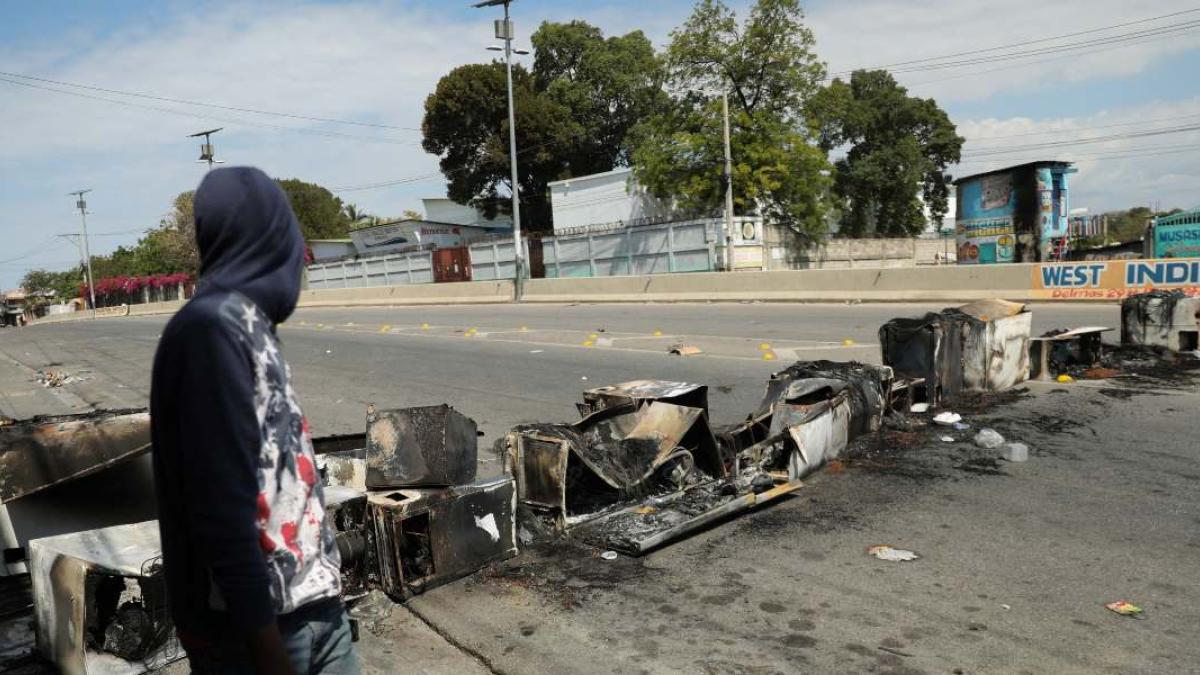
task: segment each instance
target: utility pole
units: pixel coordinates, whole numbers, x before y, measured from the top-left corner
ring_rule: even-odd
[[[733,224],[734,210],[732,176],[731,138],[728,98],[728,88],[722,90],[722,102],[724,129],[724,152],[725,158],[724,171],[726,187],[725,194],[725,263],[726,271],[732,271],[734,258],[732,249],[733,237]]]
[[[85,267],[93,317],[96,318],[96,305],[94,283],[90,254],[89,242],[87,233],[86,216],[86,202],[84,198],[85,194],[91,191],[91,189],[83,189],[69,194],[76,197],[76,206],[80,211],[81,215],[82,235],[82,245],[85,262]]]
[[[485,0],[474,4],[476,8],[503,5],[504,11],[504,19],[495,21],[495,37],[504,41],[504,49],[507,83],[507,93],[509,128],[509,140],[511,179],[514,250],[514,286],[515,292],[514,301],[518,302],[522,300],[525,273],[524,266],[524,254],[521,235],[519,196],[519,180],[515,128],[515,111],[512,74],[512,41],[514,37],[514,27],[510,19],[509,6],[512,0]]]

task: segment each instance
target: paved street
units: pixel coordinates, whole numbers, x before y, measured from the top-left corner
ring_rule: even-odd
[[[986,408],[961,411],[974,428],[990,426],[1033,447],[1028,464],[992,463],[960,433],[949,443],[921,434],[891,433],[839,471],[817,474],[796,497],[639,559],[603,560],[587,549],[533,550],[500,567],[425,594],[404,607],[377,606],[360,645],[371,672],[631,673],[949,672],[1199,672],[1200,585],[1194,571],[1200,540],[1195,415],[1200,399],[1195,381],[1165,377],[1064,385],[1034,383]],[[884,320],[942,308],[923,305],[690,304],[388,308],[302,310],[279,332],[316,434],[362,431],[366,403],[395,407],[447,402],[480,422],[486,446],[516,422],[572,420],[581,389],[640,377],[707,382],[715,424],[737,421],[757,402],[767,375],[797,358],[879,361],[876,331]],[[78,409],[145,405],[152,353],[165,317],[0,329],[0,414],[18,417]],[[1086,325],[1120,325],[1116,306],[1036,305],[1033,330]],[[52,391],[30,382],[34,371],[51,365],[87,379]],[[865,555],[866,547],[885,543],[919,552],[917,562],[887,563]],[[1142,621],[1117,616],[1102,605],[1126,599],[1147,610]],[[683,358],[666,353],[671,344],[697,345],[704,353]],[[481,453],[483,474],[500,471],[491,453]]]

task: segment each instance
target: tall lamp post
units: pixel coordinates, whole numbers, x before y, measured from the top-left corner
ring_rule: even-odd
[[[82,189],[68,194],[76,197],[76,207],[80,210],[82,230],[82,245],[89,292],[93,318],[96,316],[96,303],[89,244],[86,222],[86,202],[84,198],[85,194],[91,191],[91,189]]]
[[[514,29],[509,14],[509,6],[512,0],[484,0],[473,5],[478,8],[502,5],[504,9],[504,19],[495,21],[495,38],[503,40],[507,80],[507,89],[511,178],[515,276],[514,281],[515,296],[514,300],[519,302],[522,298],[525,272],[524,267],[524,255],[521,234],[518,173],[515,128],[515,112],[512,73],[512,61]]]

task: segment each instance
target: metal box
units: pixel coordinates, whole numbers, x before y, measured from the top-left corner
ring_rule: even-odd
[[[473,420],[444,405],[379,411],[372,406],[367,409],[366,488],[373,489],[412,487],[434,487],[469,484],[475,480],[477,464],[477,426]]]
[[[1200,298],[1190,298],[1178,291],[1155,291],[1123,299],[1122,304],[1122,343],[1128,345],[1141,345],[1161,347],[1178,352],[1200,350]]]
[[[514,479],[506,477],[487,482],[444,489],[419,488],[372,492],[367,497],[373,547],[378,558],[379,585],[393,599],[403,599],[470,574],[493,562],[503,560],[516,555]]]
[[[161,569],[161,548],[156,520],[38,539],[29,543],[38,650],[65,675],[143,673],[163,666],[183,656],[166,605],[166,591]]]

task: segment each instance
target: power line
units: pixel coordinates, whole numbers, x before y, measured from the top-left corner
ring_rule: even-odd
[[[967,142],[973,143],[1024,137],[1057,134],[1066,134],[1083,131],[1134,126],[1148,123],[1169,122],[1192,119],[1200,117],[1200,113],[1162,118],[1156,118],[1134,122],[1130,122],[1063,129],[1058,129],[1011,134],[999,136],[977,137],[967,137]]]
[[[375,128],[421,132],[420,128],[339,119],[227,105],[121,90],[64,81],[4,71],[0,71],[0,75],[31,81],[64,86],[100,92],[172,103],[285,118]]]
[[[211,120],[234,125],[241,125],[287,131],[306,134],[371,142],[377,142],[411,146],[418,145],[417,142],[373,136],[362,136],[330,131],[293,127],[253,121],[219,117],[201,113],[143,104],[57,88],[34,83],[15,80],[0,76],[0,82],[72,96],[129,107],[143,109],[194,118]]]
[[[857,70],[865,70],[888,69],[898,66],[904,66],[935,61],[941,61],[946,59],[1004,50],[1029,45],[1055,41],[1078,36],[1103,32],[1119,28],[1142,24],[1192,13],[1200,12],[1200,7],[1147,18],[1081,31],[1042,38],[953,53],[874,66],[869,68],[861,67],[832,74],[830,77],[849,74]]]
[[[983,157],[1019,153],[1027,150],[1042,149],[1118,141],[1196,131],[1200,130],[1200,124],[1188,125],[1157,130],[1149,130],[1138,132],[1133,132],[1065,141],[1055,141],[1014,146],[1008,148],[990,149],[968,153],[964,153],[964,157]]]

